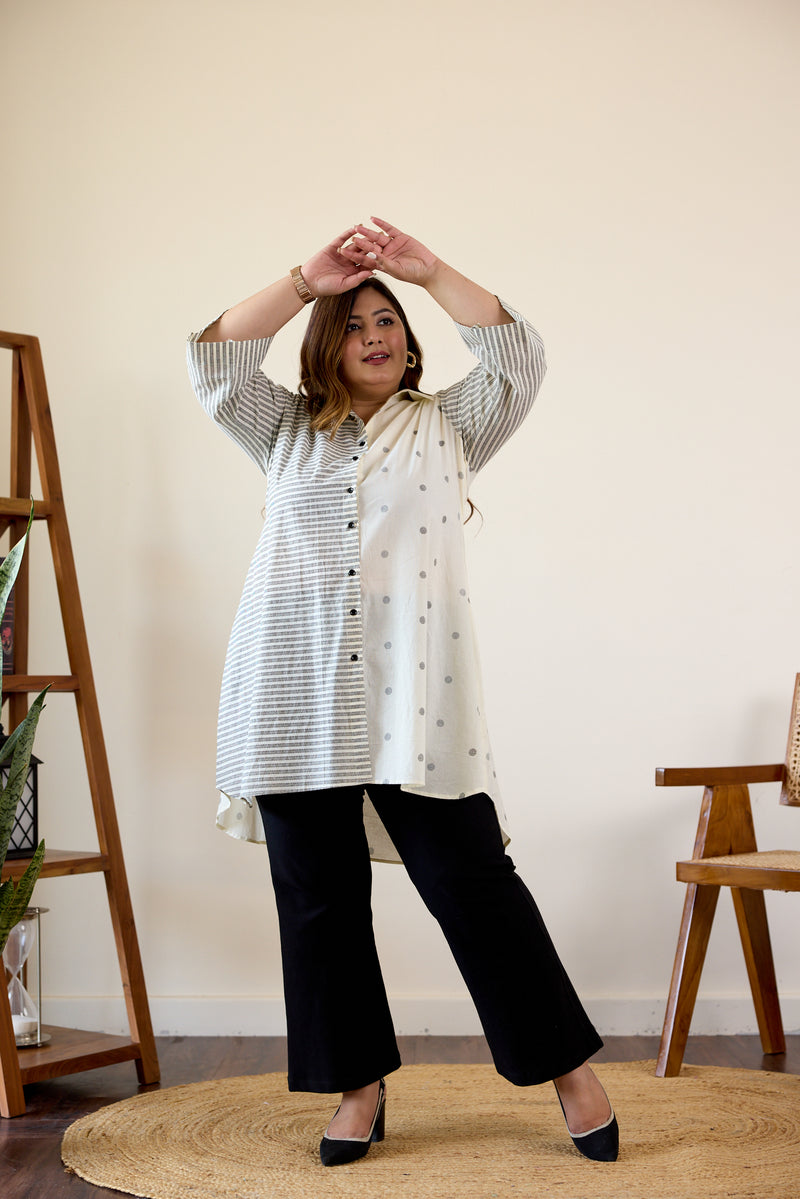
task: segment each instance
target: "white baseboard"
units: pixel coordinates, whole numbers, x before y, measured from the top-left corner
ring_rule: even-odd
[[[282,996],[149,997],[155,1035],[200,1036],[283,1036],[286,1031]],[[480,1023],[469,998],[455,994],[430,996],[398,995],[389,998],[397,1035],[480,1035]],[[588,1013],[602,1035],[660,1035],[665,1003],[664,998],[608,997],[583,997]],[[127,1035],[128,1027],[122,998],[100,996],[72,997],[43,996],[42,1013],[45,1023]],[[747,995],[698,998],[691,1029],[692,1034],[719,1035],[755,1034],[757,1030],[751,997]],[[785,1032],[800,1032],[800,994],[780,998]]]

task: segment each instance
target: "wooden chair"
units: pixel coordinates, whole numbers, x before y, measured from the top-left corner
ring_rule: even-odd
[[[800,851],[757,851],[748,784],[781,782],[781,804],[800,806],[800,673],[796,679],[786,758],[783,764],[716,768],[658,768],[655,783],[660,786],[704,785],[704,792],[693,857],[676,865],[677,880],[688,884],[656,1069],[656,1076],[676,1076],[681,1068],[713,918],[721,886],[730,886],[764,1054],[785,1053],[785,1042],[763,891],[800,891]]]

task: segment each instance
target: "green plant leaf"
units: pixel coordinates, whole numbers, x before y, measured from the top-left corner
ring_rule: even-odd
[[[22,729],[21,723],[6,739],[0,747],[0,765],[13,755],[16,744],[20,737]]]
[[[0,954],[5,945],[11,930],[19,921],[30,904],[30,900],[41,869],[45,851],[45,842],[41,840],[26,870],[15,886],[13,880],[9,879],[0,886]]]
[[[33,519],[34,507],[32,500],[27,527],[23,536],[9,551],[0,565],[0,612],[4,611],[11,588],[17,576]]]
[[[18,804],[27,779],[35,732],[49,686],[49,684],[33,701],[25,718],[12,735],[15,742],[6,785],[0,792],[0,866],[4,862],[12,832]]]

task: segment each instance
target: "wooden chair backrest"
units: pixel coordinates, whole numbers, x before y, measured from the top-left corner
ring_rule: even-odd
[[[780,802],[785,805],[800,806],[800,672],[796,677],[785,762],[785,768],[781,791]]]

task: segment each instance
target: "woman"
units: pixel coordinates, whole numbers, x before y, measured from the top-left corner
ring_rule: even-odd
[[[469,481],[521,423],[532,404],[545,368],[540,338],[519,315],[385,220],[371,218],[378,229],[355,225],[284,278],[229,310],[189,343],[192,383],[206,410],[267,474],[266,519],[234,625],[222,684],[217,782],[224,796],[218,823],[236,835],[256,839],[255,802],[263,823],[279,915],[288,1031],[290,1089],[343,1094],[319,1148],[325,1166],[353,1161],[384,1135],[385,1076],[400,1064],[372,931],[370,859],[402,860],[427,906],[439,921],[478,1010],[498,1071],[519,1086],[554,1080],[569,1132],[584,1156],[615,1161],[619,1130],[609,1102],[586,1060],[602,1046],[563,970],[534,903],[504,850],[503,818],[486,728],[467,584],[463,534]],[[431,397],[419,391],[423,355],[397,299],[373,271],[422,287],[451,317],[479,362],[464,380]],[[259,370],[274,333],[315,300],[301,354],[300,395],[271,382]]]

